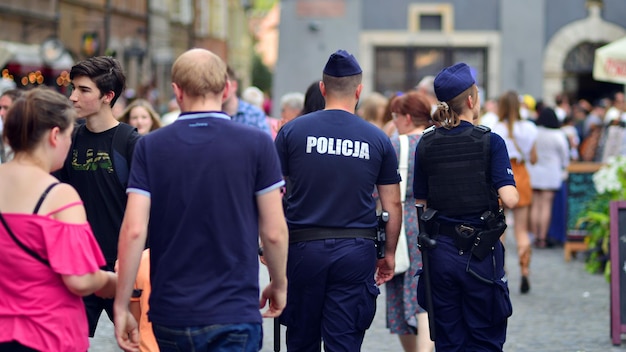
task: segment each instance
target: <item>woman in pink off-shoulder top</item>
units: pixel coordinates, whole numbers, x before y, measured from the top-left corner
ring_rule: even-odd
[[[81,297],[95,292],[106,297],[113,297],[117,275],[98,269],[106,263],[89,226],[81,200],[76,191],[69,184],[62,184],[49,173],[61,167],[70,147],[76,114],[67,97],[48,89],[38,88],[28,92],[14,103],[6,116],[3,137],[10,145],[15,155],[13,160],[0,166],[0,272],[0,351],[86,351],[89,346],[86,313]]]

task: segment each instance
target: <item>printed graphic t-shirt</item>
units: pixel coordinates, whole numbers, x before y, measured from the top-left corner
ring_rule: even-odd
[[[117,257],[117,243],[127,199],[124,188],[120,182],[114,168],[110,152],[116,127],[97,133],[90,132],[87,128],[78,128],[75,141],[70,150],[66,165],[57,176],[60,180],[71,184],[78,192],[84,203],[88,220],[108,264],[113,264]],[[131,155],[138,136],[135,134],[129,142],[127,155]]]

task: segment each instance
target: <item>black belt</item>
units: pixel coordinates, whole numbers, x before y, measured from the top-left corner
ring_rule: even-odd
[[[451,237],[455,235],[456,234],[456,230],[455,228],[458,224],[449,223],[445,223],[435,222],[434,226],[433,224],[434,235],[442,235]]]
[[[432,230],[434,235],[442,235],[452,237],[456,235],[456,226],[460,225],[458,224],[460,223],[449,223],[435,222],[433,225],[431,230]],[[480,231],[483,229],[475,226],[471,226],[475,228],[476,232]]]
[[[308,228],[289,230],[289,242],[293,243],[316,240],[327,239],[350,238],[363,238],[375,240],[377,233],[375,228]]]

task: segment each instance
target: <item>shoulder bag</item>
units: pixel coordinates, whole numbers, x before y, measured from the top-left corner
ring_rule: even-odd
[[[410,268],[410,261],[408,249],[408,244],[406,234],[405,232],[404,219],[402,219],[402,223],[395,254],[395,275],[404,273]],[[399,171],[402,179],[400,183],[400,193],[402,206],[403,212],[406,195],[408,169],[409,147],[408,135],[399,135],[400,144]]]
[[[13,240],[19,247],[38,261],[47,266],[50,267],[50,265],[48,261],[40,256],[36,252],[29,248],[18,239],[11,230],[1,212],[0,214],[0,220],[5,228],[7,232]]]

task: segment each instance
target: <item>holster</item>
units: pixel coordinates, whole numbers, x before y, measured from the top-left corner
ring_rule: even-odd
[[[476,242],[477,237],[477,233],[478,233],[474,227],[463,224],[455,226],[453,237],[454,242],[457,249],[461,251],[468,251],[472,249]]]
[[[496,220],[487,222],[488,227],[480,231],[476,234],[476,238],[474,242],[474,245],[471,250],[472,254],[479,260],[483,260],[493,249],[495,245],[507,227],[503,216],[495,219]]]
[[[419,213],[417,221],[418,221],[420,230],[417,239],[417,243],[421,251],[429,248],[434,247],[434,238],[437,233],[438,229],[433,229],[434,224],[438,223],[434,220],[437,218],[437,210],[430,208],[424,210],[420,217]]]
[[[377,232],[375,242],[377,253],[377,259],[381,259],[385,257],[386,235],[386,225],[389,219],[389,212],[382,210],[381,214],[377,215]]]
[[[435,220],[437,218],[438,212],[437,210],[428,207],[418,219],[421,225],[423,225],[424,230],[424,234],[431,238],[438,234],[439,229],[435,227],[437,223]]]

